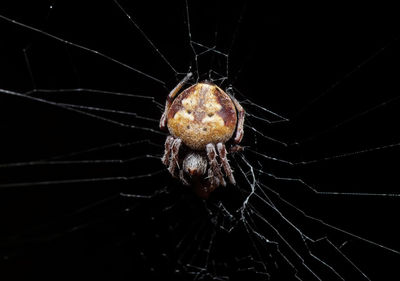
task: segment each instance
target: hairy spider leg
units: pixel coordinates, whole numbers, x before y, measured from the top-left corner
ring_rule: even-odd
[[[211,191],[213,190],[221,184],[222,186],[226,186],[226,182],[225,181],[219,164],[216,158],[217,157],[217,153],[215,148],[215,144],[210,143],[206,145],[207,156],[209,160],[209,164],[210,166],[208,172],[208,177],[210,181],[211,185],[210,186]]]
[[[171,150],[171,157],[168,169],[171,174],[173,177],[177,177],[175,173],[176,167],[180,168],[179,165],[179,149],[182,143],[182,140],[178,138],[174,139]]]
[[[179,172],[179,177],[183,184],[187,186],[190,186],[190,184],[185,177],[184,171],[182,168]]]
[[[174,139],[172,136],[168,136],[165,142],[165,147],[164,154],[161,160],[164,165],[167,167],[170,161],[171,150]]]
[[[168,112],[176,95],[187,81],[192,77],[192,73],[190,71],[171,91],[167,97],[165,107],[165,109],[160,120],[160,122],[159,126],[161,130],[164,130],[166,128],[167,122],[167,116]]]
[[[222,143],[218,143],[217,146],[217,148],[221,164],[227,177],[228,177],[231,184],[236,185],[236,181],[235,181],[231,167],[226,156],[227,156],[227,152],[224,144]]]
[[[236,134],[233,142],[237,144],[240,143],[243,137],[244,133],[244,124],[245,112],[243,108],[236,98],[227,91],[226,93],[227,93],[233,102],[237,110],[238,114],[238,119],[237,123]]]

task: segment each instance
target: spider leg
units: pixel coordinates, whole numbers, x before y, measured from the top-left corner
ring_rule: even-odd
[[[165,149],[163,157],[161,159],[162,163],[167,167],[170,161],[171,149],[172,143],[173,145],[174,138],[172,136],[168,136],[165,142]]]
[[[240,143],[243,137],[244,131],[243,127],[244,125],[245,111],[241,105],[237,100],[235,97],[228,93],[229,96],[232,100],[237,110],[238,114],[238,121],[236,130],[236,134],[234,140],[234,141],[236,144]]]
[[[178,164],[179,158],[179,149],[181,145],[182,141],[181,139],[177,138],[173,140],[171,151],[171,156],[168,169],[172,176],[176,177],[175,171],[178,166],[179,169],[179,162]]]
[[[188,186],[190,185],[189,183],[185,177],[183,169],[182,168],[179,172],[179,175],[180,179],[184,185]]]
[[[172,105],[173,100],[176,95],[187,81],[191,78],[192,74],[193,73],[189,72],[171,91],[167,97],[165,108],[165,109],[160,120],[159,126],[161,130],[164,130],[166,128],[167,124],[167,114],[171,105]]]
[[[236,145],[233,146],[229,148],[229,153],[234,153],[244,151],[245,148],[242,146],[236,144]]]
[[[227,158],[227,152],[224,144],[220,143],[218,143],[217,146],[217,148],[222,166],[224,170],[226,175],[229,179],[229,180],[234,186],[236,183],[236,182],[234,178],[233,173]]]
[[[211,143],[208,143],[206,147],[207,155],[209,162],[210,167],[208,171],[208,176],[210,180],[211,185],[210,189],[214,189],[215,188],[221,184],[222,186],[226,186],[226,183],[223,177],[223,175],[220,167],[216,158],[217,157],[217,153],[215,149],[215,145]]]

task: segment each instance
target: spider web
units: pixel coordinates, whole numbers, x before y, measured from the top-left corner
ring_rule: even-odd
[[[0,252],[9,274],[16,268],[25,267],[27,272],[12,275],[49,277],[68,268],[70,272],[60,278],[70,278],[79,272],[88,277],[126,279],[140,276],[179,280],[337,280],[396,280],[396,267],[391,266],[400,260],[399,232],[394,228],[399,202],[395,161],[398,157],[399,137],[394,126],[399,102],[395,66],[398,58],[395,22],[388,11],[374,11],[384,22],[370,21],[363,15],[341,14],[343,21],[331,23],[335,13],[319,15],[299,14],[271,6],[265,15],[253,4],[179,2],[163,4],[130,4],[126,1],[88,4],[59,2],[23,3],[15,9],[4,3],[0,11],[1,27],[5,30],[2,44],[1,117],[2,140],[0,169],[3,230],[1,236]],[[246,110],[244,151],[228,156],[239,184],[217,189],[209,200],[201,200],[169,176],[160,161],[166,134],[159,131],[158,126],[166,95],[189,70],[195,75],[191,83],[206,80],[212,81],[236,97]]]

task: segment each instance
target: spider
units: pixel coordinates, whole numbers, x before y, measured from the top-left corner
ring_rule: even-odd
[[[209,194],[219,186],[227,186],[222,169],[232,185],[236,184],[233,172],[227,158],[228,153],[224,144],[232,139],[233,145],[229,151],[232,152],[241,149],[238,145],[242,141],[245,111],[238,101],[232,96],[226,93],[215,84],[207,82],[196,83],[184,90],[177,96],[182,87],[190,78],[193,74],[189,73],[169,94],[166,101],[165,109],[160,120],[160,129],[165,130],[168,126],[169,135],[165,142],[165,151],[161,160],[173,177],[179,178],[184,185],[193,186],[197,195],[203,198],[208,198]]]

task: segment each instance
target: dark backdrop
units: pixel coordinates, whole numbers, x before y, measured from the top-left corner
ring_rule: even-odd
[[[268,3],[266,8],[253,3],[235,4],[226,1],[193,3],[189,2],[193,40],[225,52],[230,49],[233,34],[235,39],[230,56],[230,82],[248,98],[290,119],[291,123],[268,126],[254,122],[254,128],[293,145],[286,148],[261,140],[256,145],[252,139],[244,139],[244,144],[295,162],[315,159],[392,144],[399,141],[397,126],[399,86],[397,82],[399,55],[398,31],[395,10],[388,7],[359,7],[353,11],[346,6],[307,7],[303,6],[278,6]],[[123,164],[79,165],[1,168],[0,209],[2,280],[45,279],[141,280],[139,276],[167,279],[173,277],[174,256],[162,257],[162,253],[173,252],[175,239],[189,227],[191,217],[199,215],[202,203],[165,173],[144,180],[11,186],[5,184],[71,179],[137,175],[162,170],[161,163],[145,160]],[[165,82],[163,85],[100,57],[0,19],[0,88],[21,93],[34,89],[90,88],[147,95],[162,103],[168,92],[183,75],[175,75],[111,1],[1,1],[0,14],[96,50],[135,67]],[[117,126],[63,109],[18,97],[0,94],[0,151],[1,163],[23,162],[42,159],[112,143],[149,139],[161,146],[165,137]],[[269,162],[263,163],[263,168],[290,176],[292,172],[327,191],[347,192],[398,193],[397,162],[399,150],[395,147],[332,161],[322,161],[291,171]],[[396,198],[336,196],[316,197],[295,191],[291,199],[304,208],[336,225],[396,250],[400,250],[396,226],[399,202]],[[185,73],[194,62],[188,41],[185,17],[186,2],[166,3],[131,3],[122,0],[121,3],[179,72]],[[374,280],[395,280],[400,256],[368,244],[354,245],[355,263]],[[95,95],[96,104],[149,115],[157,120],[162,112],[151,102]],[[85,157],[89,159],[124,159],[147,153],[157,155],[162,154],[162,148],[145,145],[90,153]],[[167,185],[173,190],[168,198],[158,197],[149,200],[131,200],[118,196],[119,192],[150,194]],[[203,80],[211,64],[218,73],[224,73],[226,64],[223,56],[211,58],[202,57],[200,71]],[[55,98],[57,102],[93,103],[93,97],[62,94]],[[121,122],[130,122],[147,127],[150,123],[130,117],[118,117]],[[180,207],[172,215],[164,216],[163,209],[179,201]],[[240,249],[241,235],[229,240]],[[350,119],[355,119],[341,126],[334,126]],[[376,107],[369,115],[362,113]],[[217,254],[223,256],[228,246]],[[218,196],[235,196],[221,192]],[[190,278],[178,274],[175,278]],[[249,272],[247,278],[256,278]]]

